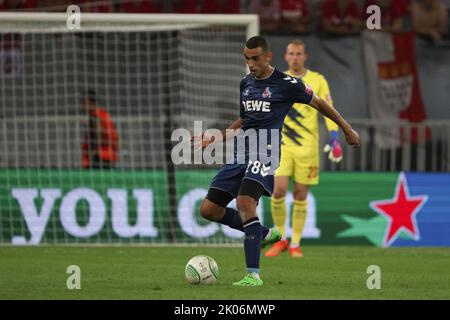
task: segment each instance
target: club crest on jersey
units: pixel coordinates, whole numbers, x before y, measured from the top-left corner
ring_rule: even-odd
[[[262,95],[263,98],[271,98],[271,93],[269,87],[266,87]]]
[[[249,94],[249,89],[247,89],[243,92],[243,96],[248,96]]]

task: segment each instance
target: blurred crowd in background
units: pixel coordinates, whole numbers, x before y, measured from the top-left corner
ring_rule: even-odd
[[[70,4],[75,4],[81,7],[82,12],[162,13],[197,14],[228,14],[251,13],[259,15],[261,32],[266,33],[292,34],[319,33],[338,36],[353,35],[358,33],[366,27],[365,22],[369,15],[366,10],[369,5],[378,5],[381,10],[381,29],[388,32],[405,31],[413,31],[436,44],[440,44],[444,41],[449,40],[449,30],[450,0],[168,0],[83,0],[79,1],[63,0],[0,0],[0,11],[41,11],[56,12],[65,11]]]

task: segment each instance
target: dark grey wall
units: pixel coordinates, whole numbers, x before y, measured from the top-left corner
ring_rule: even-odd
[[[367,94],[364,64],[360,37],[354,37],[338,39],[320,38],[314,35],[300,37],[307,44],[309,57],[307,65],[310,69],[320,72],[325,76],[329,83],[332,95],[337,108],[341,111],[344,116],[350,118],[368,118]],[[418,38],[416,44],[416,58],[418,69],[421,92],[426,108],[428,119],[450,119],[450,47],[437,48]],[[291,36],[268,36],[274,53],[273,64],[282,70],[286,69],[287,65],[284,60],[285,46],[295,37]]]

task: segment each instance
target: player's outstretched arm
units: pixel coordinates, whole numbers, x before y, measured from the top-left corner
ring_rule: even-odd
[[[343,131],[345,135],[347,143],[358,149],[360,142],[360,138],[358,134],[344,118],[340,114],[337,110],[332,107],[324,100],[314,95],[313,99],[310,104],[313,108],[317,109],[320,113],[334,121]]]
[[[235,121],[226,129],[222,131],[222,138],[218,140],[213,136],[208,135],[207,133],[203,132],[201,137],[196,136],[192,137],[192,141],[194,145],[195,146],[199,145],[197,146],[205,147],[214,142],[225,141],[234,136],[235,135],[235,131],[241,128],[243,124],[243,121],[240,117]]]

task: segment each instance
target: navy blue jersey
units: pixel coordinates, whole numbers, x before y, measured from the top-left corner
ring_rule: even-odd
[[[288,76],[275,68],[272,74],[268,77],[264,79],[257,79],[249,74],[242,79],[240,85],[240,116],[243,120],[243,130],[252,128],[257,129],[281,129],[283,125],[284,119],[294,103],[300,103],[307,104],[311,103],[313,96],[312,90],[304,86],[302,80]]]
[[[305,86],[302,80],[288,76],[275,68],[271,75],[264,79],[256,79],[253,75],[249,74],[243,78],[240,84],[240,116],[243,120],[243,124],[242,129],[244,133],[252,130],[256,130],[256,139],[252,142],[245,141],[245,150],[235,151],[235,157],[239,163],[244,163],[255,154],[254,158],[259,159],[263,154],[272,158],[272,171],[278,167],[278,161],[273,162],[274,158],[278,160],[280,156],[281,134],[281,130],[286,116],[292,107],[294,103],[310,104],[313,98],[313,93],[311,89]],[[261,143],[263,138],[268,141]]]
[[[240,90],[240,116],[243,120],[242,130],[235,139],[233,159],[221,168],[210,184],[210,188],[224,191],[236,198],[239,194],[242,180],[247,179],[254,180],[261,184],[264,190],[264,195],[271,196],[274,186],[274,173],[278,166],[281,153],[281,131],[285,117],[295,103],[310,104],[313,98],[312,90],[307,88],[301,80],[293,78],[275,69],[267,79],[255,79],[250,73],[241,81]]]

